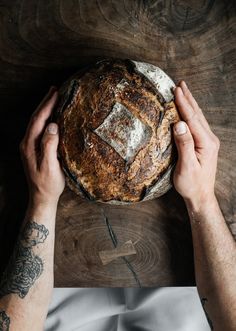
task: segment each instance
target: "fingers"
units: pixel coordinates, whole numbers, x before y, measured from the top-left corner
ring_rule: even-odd
[[[190,131],[187,125],[184,121],[180,121],[175,124],[173,129],[174,137],[176,145],[178,152],[178,161],[183,167],[190,166],[194,165],[198,161],[196,155],[194,145],[194,141]]]
[[[197,110],[199,108],[197,103],[193,96],[192,95],[185,82],[186,81],[181,81],[179,84],[179,85],[181,88],[185,96],[189,103],[192,107],[192,108]]]
[[[199,115],[195,108],[192,107],[187,99],[184,94],[181,87],[177,87],[174,92],[175,94],[175,101],[178,107],[180,114],[183,119],[188,125],[195,142],[195,147],[203,150],[207,148],[207,143],[209,140],[209,133],[206,129],[202,124],[200,120]]]
[[[42,164],[41,164],[43,167],[46,166],[49,168],[54,169],[58,164],[57,153],[58,141],[59,143],[58,127],[56,123],[50,123],[46,128],[44,132],[44,134],[42,138],[41,143]]]
[[[41,101],[39,105],[38,105],[36,109],[33,113],[32,115],[35,115],[40,112],[40,111],[51,97],[53,93],[57,90],[55,86],[51,86],[49,89],[48,93],[47,93]]]
[[[198,104],[192,95],[192,94],[188,88],[186,83],[184,82],[186,81],[181,81],[179,84],[179,85],[181,88],[185,97],[190,105],[198,115],[200,119],[203,126],[207,129],[211,131],[208,123],[202,111],[198,105]]]
[[[50,116],[57,99],[57,93],[56,89],[52,87],[42,101],[39,106],[33,114],[31,118],[27,129],[26,134],[24,139],[27,145],[28,149],[30,149],[32,152],[35,151],[36,145],[36,143],[39,137],[42,133],[45,126],[46,122]]]

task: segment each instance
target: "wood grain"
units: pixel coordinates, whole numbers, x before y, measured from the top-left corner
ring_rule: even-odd
[[[63,81],[80,68],[101,58],[108,57],[128,58],[152,63],[160,67],[177,82],[181,79],[185,79],[204,112],[211,127],[221,141],[216,184],[216,193],[230,229],[236,238],[235,204],[236,200],[236,153],[235,149],[236,139],[235,83],[236,69],[236,8],[235,1],[206,0],[146,1],[63,0],[40,1],[15,0],[11,1],[0,0],[0,69],[1,127],[0,134],[1,152],[0,175],[1,249],[2,269],[7,260],[16,237],[27,201],[27,191],[18,151],[18,145],[23,135],[29,118],[35,107],[48,88],[52,84],[59,86]],[[127,207],[108,206],[81,201],[67,189],[61,198],[57,216],[55,263],[55,286],[139,286],[130,265],[142,286],[183,285],[194,285],[191,234],[186,210],[182,200],[173,189],[164,196],[154,201]],[[107,217],[120,245],[129,240],[136,241],[137,254],[130,256],[125,260],[121,258],[103,266],[98,255],[98,251],[114,248],[105,219]]]
[[[129,206],[113,206],[105,204],[85,201],[79,198],[74,193],[67,189],[62,196],[58,210],[55,265],[55,274],[57,281],[57,286],[64,286],[65,280],[72,286],[107,286],[111,287],[122,286],[145,286],[154,286],[159,284],[163,286],[182,283],[187,284],[192,275],[192,269],[191,242],[186,214],[175,218],[167,209],[168,203],[165,199],[170,198],[169,204],[172,203],[173,191],[167,194],[162,198]],[[119,258],[104,266],[98,253],[103,250],[113,250],[114,246],[106,222],[106,217],[115,234],[119,246],[130,240],[135,243],[136,254],[131,256],[127,257],[138,279],[138,281],[123,259]],[[172,205],[171,211],[175,212],[184,205],[179,200],[176,206]],[[183,249],[188,247],[188,252]]]

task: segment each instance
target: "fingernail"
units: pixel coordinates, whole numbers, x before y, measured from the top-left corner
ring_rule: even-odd
[[[50,134],[57,134],[58,129],[57,124],[53,123],[52,123],[50,124],[49,124],[47,128],[47,132]]]
[[[177,123],[174,128],[176,134],[178,135],[182,135],[186,133],[187,132],[187,128],[185,122],[181,121]]]

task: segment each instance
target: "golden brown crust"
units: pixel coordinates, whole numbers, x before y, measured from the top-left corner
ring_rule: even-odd
[[[172,142],[170,125],[179,120],[174,102],[166,103],[152,82],[135,69],[131,61],[123,60],[104,60],[91,67],[84,75],[76,75],[62,87],[58,106],[55,113],[59,126],[60,136],[59,153],[63,167],[67,174],[69,186],[76,192],[91,199],[107,202],[111,201],[136,202],[148,197],[148,192],[155,183],[162,180],[165,185],[159,185],[159,189],[151,197],[160,196],[170,187],[170,173],[166,179],[165,174],[175,160],[175,154]]]

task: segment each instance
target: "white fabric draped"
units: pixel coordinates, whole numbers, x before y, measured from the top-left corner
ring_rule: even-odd
[[[210,330],[195,287],[173,287],[171,288],[145,288],[141,289],[131,288],[76,288],[54,289],[53,296],[45,326],[45,331],[150,331],[210,331]]]

